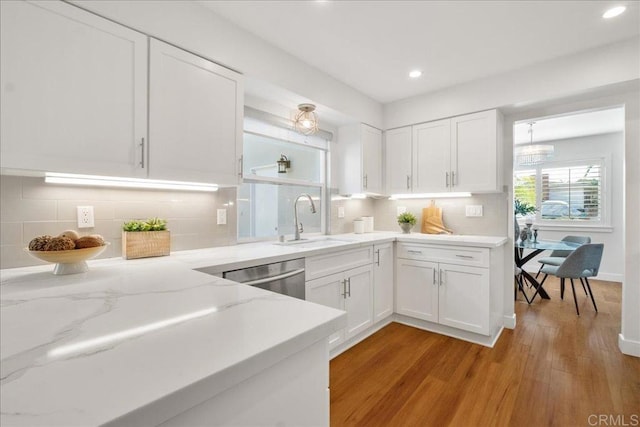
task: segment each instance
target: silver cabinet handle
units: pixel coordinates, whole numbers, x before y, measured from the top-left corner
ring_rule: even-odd
[[[406,187],[408,191],[410,188],[410,182],[411,178],[410,175],[407,175],[407,180]]]
[[[409,250],[411,249],[407,250],[408,253],[415,254],[422,254],[422,251],[416,250]]]
[[[436,283],[436,269],[433,269],[433,278],[432,283],[435,287]]]
[[[305,272],[304,268],[299,269],[295,270],[280,275],[268,277],[267,278],[259,279],[247,282],[242,282],[242,284],[253,286],[256,285],[266,283],[283,279],[297,275]]]
[[[238,176],[241,178],[243,177],[243,155],[241,155],[238,160],[239,166]]]
[[[346,286],[346,279],[345,279],[341,281],[341,283],[343,286],[343,293],[341,293],[341,297],[342,295],[345,300],[346,298],[346,293],[347,295]]]
[[[368,185],[368,175],[366,174],[364,174],[363,179],[363,188],[366,189],[367,189]]]
[[[351,282],[349,277],[347,280],[348,286],[348,290],[347,292],[349,297],[351,297]]]
[[[449,187],[449,172],[445,172],[446,178],[446,187]]]
[[[139,144],[141,149],[141,155],[140,166],[143,170],[145,167],[145,139],[143,136],[141,139],[141,143]]]
[[[455,182],[455,171],[452,171],[451,174],[451,187],[455,186],[456,185]]]
[[[380,266],[380,249],[376,250],[377,255],[377,259],[376,264],[378,266]]]
[[[443,276],[443,271],[441,268],[439,271],[439,282],[441,287],[444,283],[442,276]]]
[[[469,259],[473,259],[473,256],[465,255],[456,254],[455,256],[460,258]]]

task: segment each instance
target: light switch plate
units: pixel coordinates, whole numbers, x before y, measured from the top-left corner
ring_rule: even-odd
[[[94,211],[93,206],[77,206],[77,222],[78,228],[90,228],[94,227]]]
[[[345,211],[344,207],[340,206],[339,208],[338,206],[338,210],[337,214],[338,218],[344,218],[345,216]]]
[[[407,210],[407,208],[403,206],[398,206],[396,215],[400,215],[406,212]]]
[[[217,209],[217,225],[226,225],[227,223],[227,210],[225,209]]]
[[[466,217],[482,217],[483,215],[483,206],[481,205],[466,205]]]

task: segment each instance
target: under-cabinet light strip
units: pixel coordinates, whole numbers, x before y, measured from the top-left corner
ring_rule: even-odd
[[[218,190],[218,186],[214,184],[210,184],[189,182],[169,181],[128,178],[100,176],[53,173],[47,173],[45,176],[45,183],[93,186],[116,187],[128,188],[151,189],[179,190],[186,191],[195,191],[214,192]]]
[[[391,200],[406,199],[411,199],[434,198],[452,198],[471,197],[473,194],[466,192],[451,192],[449,193],[426,193],[404,194],[393,194],[390,198]]]

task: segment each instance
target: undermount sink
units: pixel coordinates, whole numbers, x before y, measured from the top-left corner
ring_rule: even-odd
[[[320,237],[322,238],[307,239],[293,240],[282,242],[276,242],[273,244],[284,246],[290,246],[298,248],[317,248],[329,246],[337,245],[354,242],[355,240],[333,238],[331,237]]]

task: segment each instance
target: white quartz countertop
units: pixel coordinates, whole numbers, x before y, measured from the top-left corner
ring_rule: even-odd
[[[352,234],[329,237],[337,239],[325,247],[277,245],[267,242],[171,253],[171,256],[127,261],[118,258],[89,261],[89,272],[59,277],[52,274],[53,265],[0,270],[0,293],[1,425],[127,425],[138,423],[155,425],[221,392],[347,325],[344,312],[229,281],[193,270],[199,268],[222,271],[379,243],[402,241],[489,247],[497,247],[506,242],[507,238],[470,236],[437,236],[376,232],[358,235]]]

